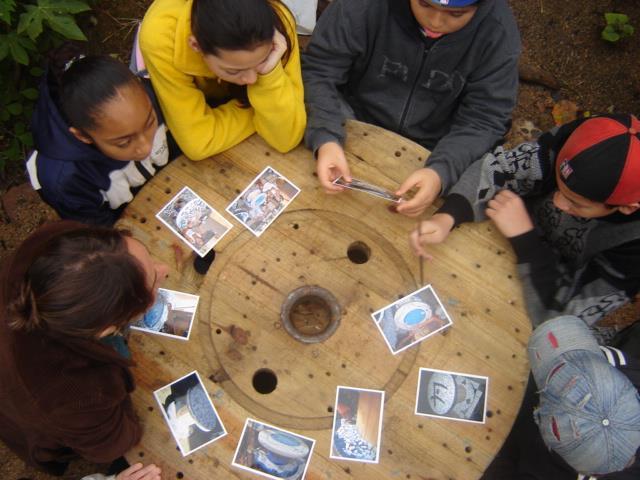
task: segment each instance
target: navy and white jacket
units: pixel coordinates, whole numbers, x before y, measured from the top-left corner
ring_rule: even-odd
[[[69,131],[69,126],[58,108],[57,91],[52,76],[48,73],[41,83],[39,97],[32,117],[32,131],[36,149],[27,160],[27,169],[33,188],[39,192],[44,201],[53,207],[61,218],[75,220],[90,224],[111,225],[116,221],[124,208],[142,186],[169,161],[170,157],[166,126],[162,114],[148,80],[142,80],[158,117],[158,126],[150,155],[144,161],[120,161],[109,158],[92,145],[88,145],[75,138]]]
[[[455,183],[466,167],[479,158],[503,137],[516,102],[518,83],[518,62],[521,46],[517,25],[506,0],[483,0],[469,23],[459,31],[446,35],[434,41],[425,37],[411,10],[409,0],[334,0],[320,17],[310,43],[302,56],[302,66],[307,114],[306,144],[314,151],[325,143],[333,141],[343,143],[345,139],[344,119],[351,116],[398,133],[432,150],[426,166],[438,172],[445,192]]]

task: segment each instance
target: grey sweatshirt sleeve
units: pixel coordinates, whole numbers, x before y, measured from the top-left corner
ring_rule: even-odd
[[[302,71],[305,90],[305,102],[307,110],[307,126],[305,134],[305,144],[314,152],[325,143],[333,141],[344,143],[345,136],[344,125],[346,113],[350,108],[338,89],[347,83],[352,66],[356,58],[366,50],[366,43],[367,1],[363,0],[333,1],[323,13],[315,27],[311,42],[302,56]],[[354,15],[358,10],[360,15]]]
[[[463,174],[451,191],[438,213],[448,213],[455,219],[455,225],[469,221],[480,221],[486,219],[485,211],[487,203],[501,190],[508,189],[523,197],[536,192],[540,188],[549,168],[546,162],[542,161],[539,154],[540,148],[537,143],[524,143],[511,150],[505,150],[501,147],[496,148],[493,153],[488,153],[471,165]]]
[[[456,183],[465,169],[500,141],[507,130],[512,111],[517,101],[518,79],[518,60],[520,52],[519,36],[505,33],[492,48],[488,48],[479,66],[468,79],[450,130],[436,145],[425,166],[433,169],[439,174],[443,187],[443,193],[447,193],[452,185]]]

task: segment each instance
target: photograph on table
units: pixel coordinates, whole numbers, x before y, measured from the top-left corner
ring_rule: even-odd
[[[282,212],[299,193],[300,189],[271,167],[266,167],[231,203],[226,210],[255,235],[259,237],[266,229]]]
[[[400,196],[396,195],[391,191],[359,179],[353,178],[351,182],[346,182],[342,176],[341,176],[334,180],[333,184],[345,187],[346,188],[359,191],[397,203],[401,200]]]
[[[187,455],[219,439],[227,433],[207,392],[203,385],[198,373],[194,371],[167,385],[155,391],[154,395],[161,408],[163,415],[178,446],[183,456]]]
[[[224,236],[232,228],[232,224],[188,187],[184,188],[155,215],[162,222],[201,257],[205,256]]]
[[[384,399],[384,391],[338,386],[336,396],[331,442],[330,458],[370,463],[379,463],[379,458],[381,433]]]
[[[314,446],[315,440],[248,418],[245,423],[242,434],[233,458],[232,465],[258,475],[273,479],[302,480],[305,476]]]
[[[439,418],[484,424],[486,419],[486,408],[489,377],[425,368],[420,369],[417,389],[415,414]]]
[[[153,306],[137,321],[131,324],[132,329],[155,334],[163,335],[182,340],[188,340],[195,316],[196,309],[199,301],[199,296],[177,291],[159,288],[156,296],[156,300]]]
[[[391,351],[394,355],[414,345],[436,333],[452,325],[452,321],[430,284],[420,289],[377,311],[371,315]]]

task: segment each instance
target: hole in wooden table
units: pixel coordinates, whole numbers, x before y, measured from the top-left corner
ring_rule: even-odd
[[[306,343],[315,343],[323,341],[336,331],[341,317],[340,307],[335,297],[326,289],[316,286],[303,286],[291,292],[284,301],[281,311],[281,321],[286,331],[297,340]]]
[[[349,259],[352,263],[359,264],[363,264],[367,262],[370,258],[371,254],[371,250],[368,245],[361,241],[356,241],[349,245],[347,251],[347,255]]]
[[[259,393],[264,394],[268,394],[272,392],[276,389],[277,383],[277,376],[272,370],[268,369],[259,369],[253,374],[252,384],[255,390]]]

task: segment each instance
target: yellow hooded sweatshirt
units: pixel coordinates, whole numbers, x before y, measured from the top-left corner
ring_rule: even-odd
[[[256,83],[246,87],[251,107],[243,108],[235,98],[217,107],[209,107],[206,99],[223,100],[228,94],[226,82],[218,83],[217,78],[204,62],[201,54],[193,50],[189,45],[192,0],[155,0],[148,10],[142,22],[139,38],[140,48],[167,124],[183,153],[192,160],[200,160],[229,149],[256,132],[271,146],[281,152],[286,152],[298,145],[302,138],[306,124],[306,118],[299,49],[294,20],[288,11],[278,5],[277,10],[292,42],[292,46],[287,63],[283,66],[281,61],[269,74],[259,75]]]

